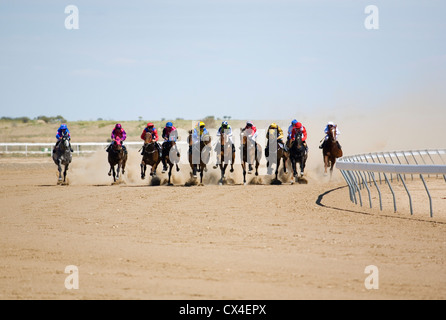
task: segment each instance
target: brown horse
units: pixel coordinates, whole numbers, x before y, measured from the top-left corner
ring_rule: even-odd
[[[327,168],[330,167],[330,176],[332,175],[333,169],[337,158],[342,157],[343,153],[341,149],[339,147],[338,142],[336,138],[336,126],[333,126],[328,132],[328,138],[325,142],[323,147],[324,173],[327,173]]]
[[[172,171],[174,164],[176,167],[176,171],[179,173],[180,169],[178,165],[180,157],[180,152],[179,154],[178,148],[175,141],[166,141],[163,146],[163,154],[165,154],[164,158],[165,158],[166,162],[169,166],[168,175],[168,185],[171,186],[171,179]]]
[[[232,173],[234,172],[235,152],[235,148],[233,148],[233,144],[231,143],[230,142],[228,137],[223,131],[220,137],[220,152],[218,155],[218,159],[217,163],[220,168],[221,172],[221,178],[219,183],[222,184],[225,178],[225,173],[226,169],[230,162],[231,167],[230,172]]]
[[[258,169],[262,155],[262,151],[261,146],[254,141],[248,138],[248,136],[241,130],[241,137],[242,145],[241,154],[243,174],[243,181],[246,185],[246,164],[250,165],[248,169],[248,174],[252,174],[252,164],[255,160],[255,175],[258,176]]]
[[[192,171],[191,175],[195,178],[197,177],[197,171],[200,172],[200,184],[202,184],[204,171],[208,171],[207,170],[206,166],[210,159],[210,153],[211,149],[210,146],[211,142],[211,138],[208,134],[200,138],[199,149],[198,148],[198,143],[193,145],[192,130],[189,130],[189,135],[187,140],[189,145],[189,161]],[[199,156],[199,162],[195,157]]]
[[[272,174],[272,169],[270,166],[270,160],[273,160],[273,163],[276,163],[275,178],[275,182],[279,181],[278,178],[278,174],[281,160],[283,159],[283,165],[284,173],[288,172],[287,171],[287,167],[288,153],[284,151],[284,146],[280,144],[282,143],[276,142],[277,146],[276,153],[276,158],[271,158],[269,154],[271,153],[270,150],[268,155],[265,151],[265,155],[267,158],[267,172],[268,174]],[[273,128],[269,133],[267,138],[268,142],[267,143],[269,147],[270,145],[269,140],[271,135],[272,136],[273,136],[277,134]]]
[[[120,170],[122,167],[122,174],[126,173],[125,172],[125,168],[127,159],[127,154],[123,148],[121,139],[118,136],[113,142],[111,147],[108,152],[108,161],[110,165],[110,169],[108,173],[109,177],[113,173],[114,182],[120,179]],[[117,169],[115,172],[115,167],[117,164]]]
[[[143,151],[144,151],[142,160],[140,165],[141,169],[141,179],[145,179],[146,171],[146,166],[149,165],[151,166],[150,176],[156,176],[156,170],[158,166],[161,161],[161,158],[157,146],[155,145],[157,142],[153,140],[152,133],[147,132],[145,136],[145,143],[143,147]]]

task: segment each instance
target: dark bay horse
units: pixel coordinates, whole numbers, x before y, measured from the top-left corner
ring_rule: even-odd
[[[294,178],[295,176],[296,181],[304,175],[304,169],[306,164],[307,156],[306,150],[305,146],[302,141],[302,132],[298,131],[294,141],[291,141],[289,152],[289,158],[291,162]],[[300,177],[297,171],[297,162],[300,166]]]
[[[324,144],[323,150],[324,169],[324,173],[327,173],[327,168],[330,167],[330,176],[332,175],[333,169],[337,158],[342,157],[343,153],[341,149],[339,148],[338,143],[336,137],[336,126],[333,126],[328,132],[328,139]]]
[[[223,132],[222,131],[220,138],[220,152],[218,155],[218,166],[220,167],[221,173],[221,178],[219,183],[222,184],[225,178],[225,174],[227,167],[230,163],[231,167],[230,172],[234,172],[235,152],[235,148],[233,148],[233,144],[231,143],[230,142],[228,136]]]
[[[202,184],[204,171],[207,170],[206,166],[210,159],[211,149],[210,145],[211,143],[211,139],[210,135],[206,135],[200,138],[200,143],[193,144],[192,131],[193,130],[189,130],[188,142],[189,146],[189,161],[192,171],[192,175],[195,179],[197,176],[197,171],[201,172],[200,173],[200,184]]]
[[[171,183],[171,179],[172,171],[174,164],[176,167],[176,171],[179,173],[180,169],[178,165],[180,158],[180,154],[177,146],[175,141],[166,141],[163,148],[163,155],[165,152],[165,158],[166,162],[169,166],[168,175],[168,186],[172,185]]]
[[[241,154],[243,174],[243,181],[246,185],[246,166],[248,163],[249,167],[248,174],[251,174],[252,170],[252,165],[255,160],[255,175],[258,176],[258,169],[262,155],[262,150],[261,146],[251,139],[249,139],[247,135],[241,130],[241,137],[242,145]]]
[[[281,161],[282,159],[283,161],[283,165],[284,173],[288,172],[287,171],[287,166],[286,168],[288,157],[288,153],[284,151],[284,146],[275,139],[271,140],[271,142],[276,142],[276,144],[277,148],[275,153],[276,157],[274,157],[274,151],[272,155],[271,148],[270,138],[276,136],[277,138],[277,134],[276,130],[272,129],[268,134],[267,142],[269,151],[269,154],[264,154],[267,158],[267,172],[268,174],[272,174],[272,169],[270,166],[270,162],[272,159],[272,162],[276,164],[275,175],[275,180],[273,181],[279,181],[278,178],[278,174]]]
[[[158,166],[161,161],[161,156],[156,145],[157,142],[153,140],[153,135],[148,131],[145,136],[145,142],[143,148],[143,155],[142,160],[140,165],[141,169],[141,179],[145,179],[146,174],[147,164],[151,166],[150,176],[156,176],[156,170]]]
[[[68,134],[64,133],[61,139],[55,148],[55,150],[52,155],[53,160],[58,167],[59,175],[58,180],[58,184],[66,183],[66,178],[69,165],[72,160],[72,155],[70,147],[69,137]],[[64,166],[63,179],[62,178],[62,165]]]
[[[127,155],[123,148],[121,139],[118,136],[113,142],[111,147],[108,152],[108,161],[110,165],[110,169],[108,173],[109,177],[113,172],[113,178],[115,182],[120,179],[120,171],[122,167],[122,174],[126,173],[125,172],[125,167],[127,159]],[[117,164],[117,169],[115,172],[115,167]]]

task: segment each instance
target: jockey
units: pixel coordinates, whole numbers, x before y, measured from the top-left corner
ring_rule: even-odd
[[[146,134],[150,133],[155,144],[155,146],[159,153],[159,154],[161,158],[162,151],[160,146],[158,142],[157,142],[159,138],[158,133],[156,128],[155,128],[153,123],[148,123],[146,127],[143,131],[141,135],[141,139],[144,140],[145,140],[146,136]],[[142,149],[141,155],[144,155],[146,145],[145,143]]]
[[[292,120],[291,124],[288,128],[288,133],[287,140],[289,141],[291,139],[292,131],[294,127],[298,122],[295,118],[294,120]]]
[[[273,123],[268,127],[266,135],[267,141],[267,145],[265,149],[265,156],[268,157],[269,157],[269,136],[270,130],[275,130],[277,133],[277,143],[283,145],[283,148],[286,148],[286,146],[283,141],[284,136],[283,131],[276,123]]]
[[[325,135],[326,134],[322,143],[319,147],[321,149],[323,149],[326,141],[327,141],[329,137],[328,133],[333,127],[334,125],[336,128],[336,140],[337,140],[339,135],[340,135],[340,131],[338,130],[337,125],[333,124],[335,123],[331,121],[329,121],[326,126],[324,130]],[[341,146],[338,141],[337,142],[339,150],[340,148],[341,150]]]
[[[216,136],[220,138],[223,133],[227,136],[228,140],[232,146],[232,152],[235,153],[235,146],[233,142],[233,138],[232,129],[230,125],[229,125],[227,121],[223,121],[220,127],[217,132]],[[217,162],[218,164],[218,159],[219,153],[222,147],[219,139],[215,147],[215,151],[217,154]],[[216,166],[215,164],[214,169],[217,168],[217,164]]]
[[[121,124],[117,123],[119,124],[116,124],[111,134],[111,140],[112,140],[111,144],[107,147],[106,152],[110,152],[109,151],[116,138],[120,138],[124,152],[127,154],[127,150],[125,146],[124,147],[123,142],[126,138],[126,133]]]
[[[246,124],[245,129],[244,127],[241,131],[250,141],[254,143],[255,147],[257,138],[258,135],[257,130],[252,121],[247,121]],[[249,165],[248,171],[252,171],[253,169],[252,165],[251,163],[247,164]]]
[[[162,172],[164,173],[168,170],[166,162],[166,157],[168,154],[169,143],[168,142],[172,141],[176,141],[178,137],[177,129],[174,127],[172,122],[167,122],[165,127],[162,132],[162,137],[164,141],[162,145],[162,155],[161,159],[163,164],[163,168]]]
[[[56,136],[57,140],[55,147],[53,149],[53,153],[55,153],[55,151],[58,146],[64,135],[68,135],[68,140],[71,140],[71,137],[70,132],[66,124],[61,124],[57,131],[57,132]],[[73,152],[73,150],[71,147],[71,143],[70,145],[70,151]]]
[[[255,127],[251,121],[247,121],[246,124],[245,128],[242,129],[242,133],[248,137],[251,141],[256,142],[257,137],[258,135],[256,127]]]
[[[209,134],[208,130],[206,128],[205,123],[201,121],[197,125],[194,129],[192,137],[194,145],[198,143],[200,143],[201,140],[204,136]]]
[[[305,127],[300,122],[296,122],[292,130],[291,137],[290,136],[291,141],[294,141],[297,133],[300,132],[302,133],[302,142],[305,147],[307,153],[308,151],[308,146],[306,142],[307,136],[307,132]]]

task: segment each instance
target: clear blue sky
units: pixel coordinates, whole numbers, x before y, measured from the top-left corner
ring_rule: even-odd
[[[344,106],[370,110],[391,99],[395,94],[402,95],[427,85],[446,89],[446,0],[402,0],[398,1],[352,0],[197,0],[100,1],[90,0],[47,1],[0,0],[0,116],[54,116],[60,114],[69,120],[111,119],[120,120],[175,118],[197,119],[210,115],[221,117],[227,115],[240,119],[285,119],[294,115],[297,111],[320,112],[328,108]],[[364,8],[371,3],[379,7],[379,30],[366,30]],[[79,30],[66,30],[64,8],[71,3],[79,8]]]

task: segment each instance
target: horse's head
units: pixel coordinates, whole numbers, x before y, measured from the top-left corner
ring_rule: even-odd
[[[151,133],[152,132],[146,132],[145,137],[145,143],[147,144],[151,144],[153,141],[153,137]]]
[[[204,134],[201,140],[201,144],[205,145],[209,145],[211,143],[211,139],[212,140],[210,135],[209,134],[205,134],[205,136]]]
[[[113,149],[118,150],[116,151],[120,151],[122,148],[122,142],[121,138],[117,137],[113,142]]]
[[[337,126],[336,125],[332,125],[334,126],[329,127],[328,134],[330,138],[334,141],[336,141],[336,130]]]

